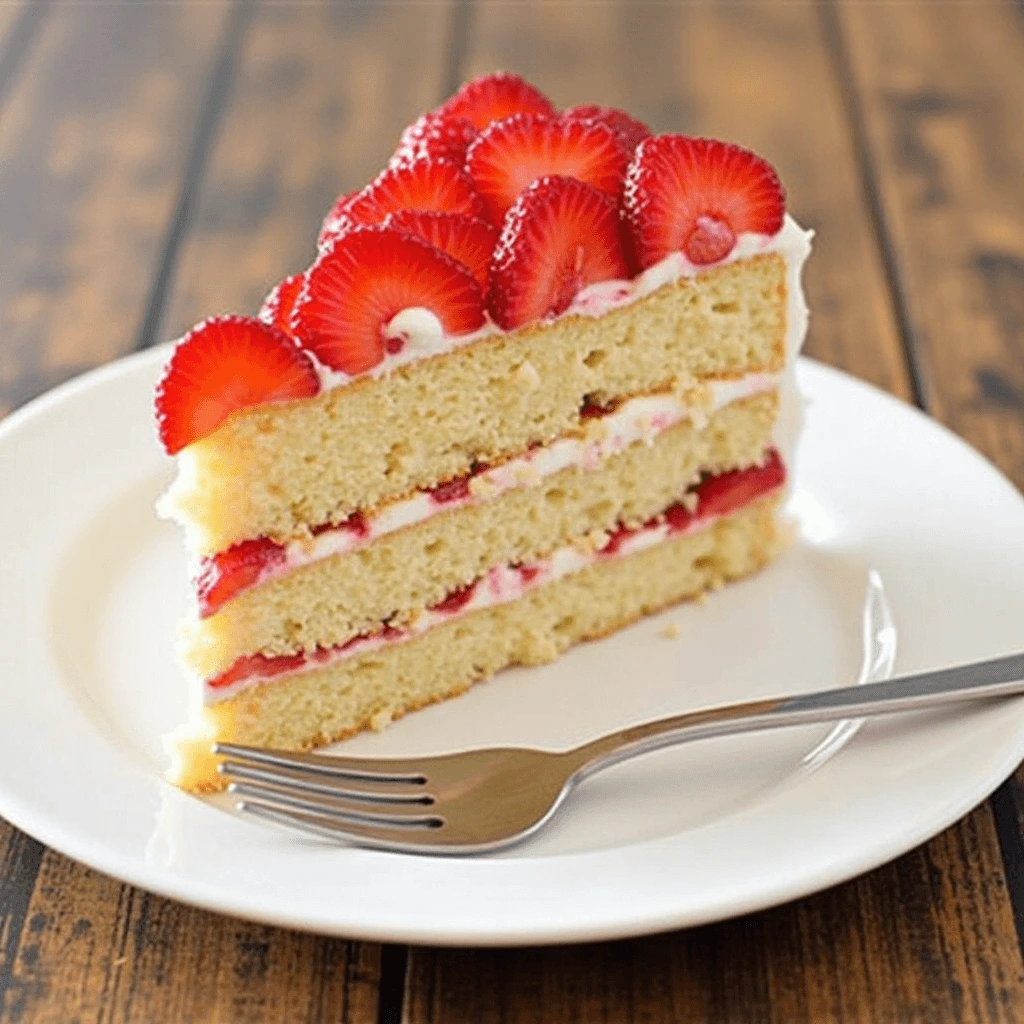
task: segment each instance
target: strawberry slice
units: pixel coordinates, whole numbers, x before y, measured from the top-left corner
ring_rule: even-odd
[[[320,391],[320,381],[312,361],[285,332],[254,317],[224,316],[199,323],[178,343],[156,392],[156,417],[160,437],[168,454],[174,455],[188,445],[212,433],[236,410],[261,404],[312,397]]]
[[[319,249],[329,244],[334,237],[345,232],[352,224],[345,215],[345,210],[358,193],[341,193],[322,223],[317,242]]]
[[[489,281],[489,266],[498,238],[498,231],[486,221],[466,215],[406,210],[390,215],[385,222],[385,226],[418,236],[464,265],[473,273],[480,285],[482,293],[486,294]]]
[[[628,271],[619,239],[617,207],[611,198],[594,187],[569,177],[547,176],[531,184],[509,211],[491,266],[490,311],[495,321],[506,330],[562,313],[582,288],[595,282],[627,277]]]
[[[442,161],[424,158],[388,167],[371,183],[330,212],[321,232],[321,247],[358,225],[381,225],[389,214],[407,209],[459,213],[474,216],[483,215],[483,205],[472,181],[462,169]]]
[[[569,108],[562,113],[561,119],[603,123],[616,132],[627,151],[632,153],[640,142],[653,134],[648,126],[623,110],[591,104]]]
[[[265,573],[285,563],[287,555],[285,547],[269,538],[262,537],[243,541],[203,560],[195,584],[201,617],[206,618],[213,614],[234,597],[260,582]]]
[[[482,292],[471,272],[463,265],[420,238],[389,228],[356,228],[322,253],[307,273],[307,283],[294,313],[294,324],[304,347],[312,351],[323,364],[354,376],[373,368],[384,359],[386,348],[385,331],[395,314],[410,307],[426,308],[435,314],[446,334],[457,335],[479,330],[484,321]]]
[[[774,169],[766,161],[746,149],[720,141],[676,135],[666,135],[645,139],[637,148],[627,173],[621,202],[628,254],[637,270],[644,270],[673,252],[682,251],[693,264],[706,265],[721,260],[731,252],[740,233],[749,232],[772,235],[782,227],[786,197]]]
[[[465,84],[436,111],[443,116],[464,118],[478,129],[484,129],[493,122],[518,113],[522,113],[555,116],[557,112],[551,101],[536,88],[517,75],[505,72],[498,72],[479,77]]]
[[[613,130],[597,122],[568,121],[531,115],[515,115],[491,126],[472,144],[467,153],[466,167],[486,205],[488,217],[500,226],[507,211],[526,187],[541,176],[555,175],[575,178],[618,198],[629,156]]]
[[[443,115],[435,111],[423,114],[403,131],[397,148],[389,163],[393,165],[425,158],[444,161],[461,168],[464,163],[466,149],[478,134],[477,128],[468,120],[462,117]]]
[[[708,477],[697,488],[698,502],[695,516],[701,519],[714,516],[724,516],[782,485],[786,476],[785,467],[777,450],[769,448],[764,462],[759,465],[731,471]]]
[[[278,328],[288,334],[294,336],[291,326],[291,315],[304,280],[304,274],[300,273],[288,277],[278,283],[266,297],[257,316],[260,320]]]

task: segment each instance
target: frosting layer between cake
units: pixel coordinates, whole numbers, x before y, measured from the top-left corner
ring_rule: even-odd
[[[519,599],[532,590],[604,560],[626,557],[661,543],[670,537],[686,535],[710,527],[718,520],[782,488],[787,472],[777,451],[771,450],[761,465],[708,478],[665,512],[635,529],[623,526],[597,537],[587,537],[558,548],[546,556],[525,564],[495,566],[479,579],[455,591],[400,629],[384,624],[377,632],[358,636],[338,647],[316,649],[273,658],[255,655],[240,658],[229,670],[203,683],[203,703],[208,705],[230,698],[260,682],[287,677],[408,640],[459,616]]]

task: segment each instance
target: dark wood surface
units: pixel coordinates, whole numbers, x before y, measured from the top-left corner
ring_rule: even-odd
[[[807,351],[925,407],[1024,484],[1024,9],[1019,2],[777,3],[545,2],[388,2],[67,3],[0,3],[0,415],[84,369],[177,334],[202,315],[253,308],[274,280],[306,265],[319,219],[336,194],[363,183],[387,156],[402,125],[470,75],[502,66],[525,73],[563,105],[594,100],[631,108],[655,127],[734,138],[766,154],[779,168],[798,218],[819,230],[806,284],[814,319]],[[692,931],[587,947],[510,951],[445,951],[344,942],[248,924],[184,907],[109,880],[54,853],[0,821],[0,1022],[540,1022],[959,1022],[1024,1020],[1024,775],[1019,773],[984,805],[926,845],[860,879],[785,907]]]

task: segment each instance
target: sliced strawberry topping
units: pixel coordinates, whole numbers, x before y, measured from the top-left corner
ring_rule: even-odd
[[[572,178],[552,176],[534,182],[509,211],[491,267],[490,311],[495,321],[506,330],[562,313],[581,289],[598,281],[627,277],[628,271],[621,247],[615,203],[605,193]]]
[[[207,320],[194,327],[176,347],[156,392],[156,416],[160,437],[168,453],[173,455],[195,441],[212,434],[235,410],[267,403],[312,397],[320,391],[320,382],[312,361],[285,332],[253,317],[225,316]]]
[[[729,254],[741,232],[772,235],[782,227],[786,198],[773,167],[754,153],[737,146],[719,141],[678,135],[664,135],[644,140],[637,148],[626,175],[622,199],[623,220],[631,257],[638,271],[655,264],[671,252],[682,251],[692,263],[700,265],[716,262]]]
[[[268,538],[264,537],[244,541],[203,560],[199,574],[195,580],[195,585],[201,617],[205,618],[213,614],[227,602],[243,591],[257,584],[268,571],[284,564],[286,557],[286,547]]]
[[[696,514],[698,518],[726,515],[783,484],[787,472],[779,454],[775,449],[770,449],[763,464],[720,474],[706,478],[697,488],[698,502]]]
[[[614,131],[602,123],[566,120],[532,115],[517,115],[494,124],[480,135],[467,152],[466,167],[486,205],[488,217],[496,224],[501,225],[506,212],[528,185],[542,176],[557,175],[574,178],[618,198],[629,156]]]
[[[323,221],[318,237],[317,245],[321,248],[330,243],[331,239],[343,233],[355,225],[346,215],[347,207],[359,193],[342,193],[337,200]]]
[[[505,72],[498,72],[480,77],[463,85],[460,90],[442,105],[437,112],[443,116],[465,118],[478,129],[483,129],[493,122],[517,113],[526,113],[556,116],[556,108],[546,96],[519,76]]]
[[[442,161],[420,159],[388,168],[346,204],[343,215],[354,224],[372,225],[382,223],[388,214],[405,209],[448,212],[479,216],[484,210],[472,181],[460,168]]]
[[[355,376],[377,366],[385,357],[385,330],[396,313],[411,307],[423,307],[434,313],[446,334],[457,335],[479,330],[484,321],[482,293],[471,271],[420,238],[389,228],[359,228],[344,236],[318,258],[307,274],[307,281],[293,318],[302,343],[325,365]]]
[[[290,276],[279,282],[266,297],[258,314],[259,319],[289,334],[293,334],[291,326],[291,316],[304,280],[304,274],[300,273]]]
[[[561,115],[564,120],[576,120],[588,122],[596,121],[605,124],[615,132],[626,149],[631,153],[640,142],[653,133],[647,125],[620,109],[589,104],[569,108]]]
[[[498,238],[498,231],[486,221],[461,214],[454,214],[408,210],[389,215],[384,225],[422,238],[468,268],[475,276],[484,294],[488,290],[489,266]]]
[[[424,114],[405,129],[400,138],[398,146],[390,161],[391,165],[409,162],[418,159],[426,158],[445,161],[459,167],[463,165],[467,148],[479,133],[477,129],[467,118],[456,116],[446,116],[436,111]]]

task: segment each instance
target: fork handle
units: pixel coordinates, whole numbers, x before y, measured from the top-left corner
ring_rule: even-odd
[[[1024,652],[981,662],[915,674],[880,682],[717,707],[640,724],[601,737],[568,752],[567,756],[578,765],[573,774],[577,780],[623,760],[681,743],[760,730],[936,708],[960,701],[1010,696],[1024,693]]]

